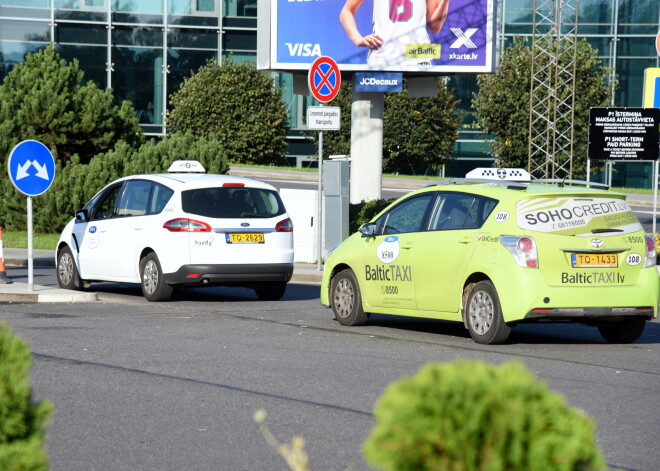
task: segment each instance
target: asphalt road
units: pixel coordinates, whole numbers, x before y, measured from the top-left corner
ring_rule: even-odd
[[[582,409],[597,421],[599,442],[611,468],[625,470],[654,471],[660,458],[657,440],[660,430],[657,408],[660,401],[660,321],[649,322],[642,338],[632,345],[610,345],[603,342],[596,329],[575,325],[541,325],[516,327],[510,343],[499,346],[476,345],[460,324],[374,315],[369,326],[354,328],[340,326],[318,300],[318,286],[292,284],[280,302],[261,302],[247,289],[209,288],[180,292],[168,303],[147,303],[137,287],[101,284],[92,287],[101,293],[101,302],[86,304],[0,304],[0,317],[30,344],[34,356],[31,380],[36,398],[52,400],[57,411],[49,431],[48,447],[52,470],[288,470],[286,464],[266,442],[251,416],[260,407],[268,412],[267,423],[277,438],[288,443],[294,435],[304,436],[312,470],[367,470],[359,449],[373,426],[372,407],[387,385],[404,375],[414,374],[425,362],[464,359],[499,363],[512,360],[523,362],[540,380],[565,396],[570,405]],[[53,269],[37,269],[35,284],[55,283]],[[24,269],[8,268],[9,276],[17,282],[27,276]]]

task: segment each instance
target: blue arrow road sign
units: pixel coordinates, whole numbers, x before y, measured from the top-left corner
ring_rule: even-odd
[[[14,147],[9,156],[8,163],[8,174],[13,184],[19,191],[28,196],[36,196],[45,192],[52,185],[55,175],[55,164],[54,159],[48,148],[43,144],[37,141],[31,140],[27,140],[21,142]]]

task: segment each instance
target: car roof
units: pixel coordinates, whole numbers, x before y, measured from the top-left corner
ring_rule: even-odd
[[[193,173],[163,173],[159,174],[143,174],[124,177],[115,181],[120,181],[138,179],[146,179],[163,184],[175,190],[182,191],[189,189],[219,186],[229,183],[243,184],[245,187],[260,188],[277,191],[275,187],[267,183],[249,178],[229,175]]]

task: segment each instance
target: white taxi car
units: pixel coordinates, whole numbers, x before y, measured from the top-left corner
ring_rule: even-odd
[[[206,286],[217,285],[249,287],[263,300],[276,300],[282,297],[293,272],[293,225],[277,191],[273,186],[251,179],[233,176],[206,174],[200,163],[192,161],[176,161],[166,174],[138,175],[121,178],[109,184],[93,197],[64,228],[57,245],[56,254],[57,277],[59,285],[66,289],[82,289],[93,281],[140,283],[145,298],[151,302],[169,299],[175,286]]]

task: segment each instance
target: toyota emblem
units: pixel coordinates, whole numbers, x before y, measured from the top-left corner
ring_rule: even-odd
[[[597,248],[602,248],[603,246],[603,242],[601,239],[595,238],[590,241],[592,247]]]

